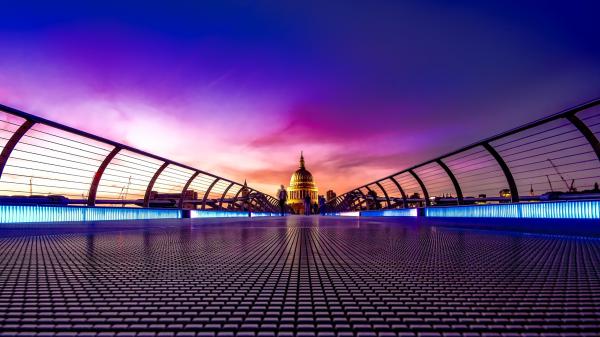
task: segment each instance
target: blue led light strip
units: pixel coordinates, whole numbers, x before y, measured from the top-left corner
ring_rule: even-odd
[[[65,206],[46,206],[24,205],[0,205],[0,223],[50,222],[75,221],[92,221],[115,220],[134,220],[157,219],[176,219],[181,218],[181,211],[174,209],[159,209],[110,207],[87,207]]]
[[[251,215],[251,217],[265,217],[276,216],[280,216],[280,213],[264,212],[252,212]]]
[[[248,217],[250,212],[232,211],[220,211],[200,210],[190,210],[190,218],[214,218],[237,217]]]
[[[469,218],[473,217],[488,218],[537,218],[560,219],[600,219],[600,201],[560,201],[556,202],[524,203],[512,204],[477,205],[467,206],[434,207],[426,208],[424,214],[428,217],[460,217]]]
[[[402,217],[416,217],[419,211],[415,208],[407,208],[405,209],[393,209],[387,210],[365,211],[361,211],[360,214],[361,217],[379,217],[383,216]]]

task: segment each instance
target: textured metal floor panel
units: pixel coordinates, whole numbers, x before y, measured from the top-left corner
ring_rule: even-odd
[[[45,230],[38,236],[30,228],[21,235],[14,231],[0,239],[0,335],[143,336],[551,336],[600,335],[600,239],[487,231],[474,231],[402,224],[402,220],[391,221],[292,217],[287,219],[248,219],[223,221],[181,220],[150,224],[141,229],[124,222],[124,231],[114,231],[118,226],[101,224],[76,232]]]

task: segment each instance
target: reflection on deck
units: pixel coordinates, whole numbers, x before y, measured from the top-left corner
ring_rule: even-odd
[[[275,335],[338,336],[350,335],[411,336],[432,334],[445,335],[525,334],[529,336],[572,335],[592,335],[597,332],[600,317],[600,239],[497,231],[466,230],[422,223],[416,218],[347,218],[290,216],[285,218],[191,219],[53,224],[44,228],[19,228],[17,224],[0,232],[0,334],[112,336],[116,335],[157,336]]]

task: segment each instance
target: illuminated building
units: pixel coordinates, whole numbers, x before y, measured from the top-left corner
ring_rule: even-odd
[[[291,177],[288,192],[288,198],[287,203],[295,213],[304,213],[304,199],[306,195],[310,196],[311,203],[317,202],[318,194],[318,189],[313,180],[312,174],[305,168],[305,164],[303,154],[301,153],[299,169],[295,171]]]

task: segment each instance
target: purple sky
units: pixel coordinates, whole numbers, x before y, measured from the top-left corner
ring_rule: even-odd
[[[426,1],[404,2],[311,2],[243,1],[190,4],[186,2],[103,2],[96,4],[27,2],[2,4],[3,19],[0,23],[0,102],[237,180],[248,179],[250,184],[272,194],[279,184],[287,184],[298,163],[299,151],[304,150],[308,169],[313,172],[321,192],[333,188],[337,193],[496,133],[598,96],[600,85],[600,32],[593,3],[486,2]]]

